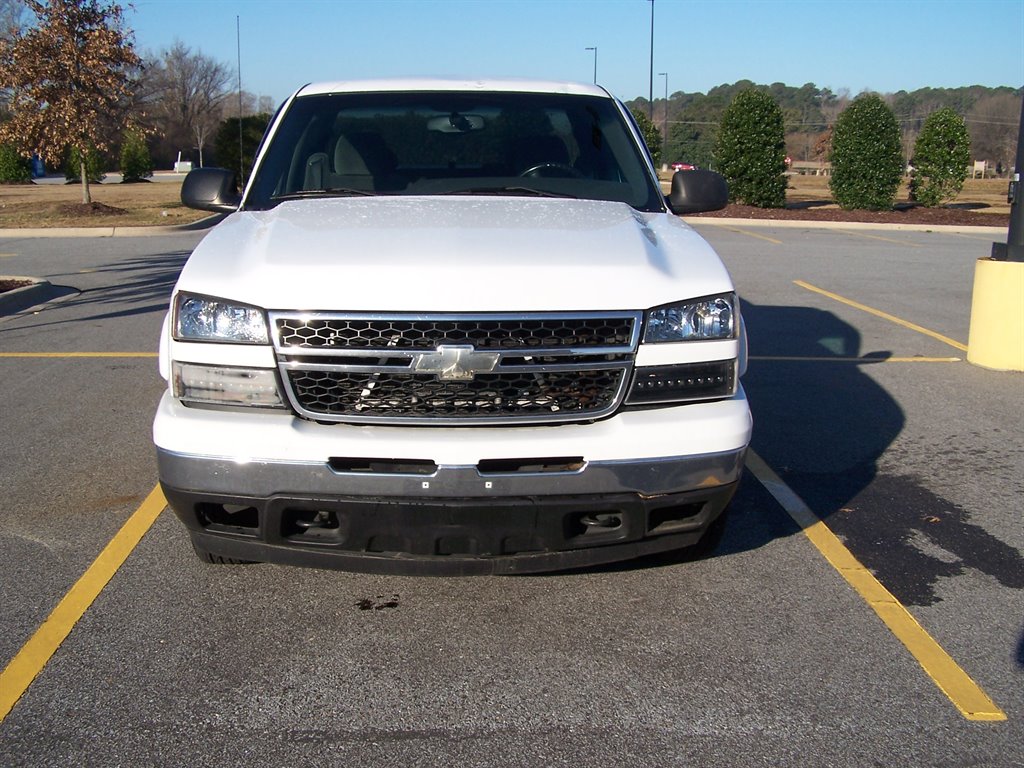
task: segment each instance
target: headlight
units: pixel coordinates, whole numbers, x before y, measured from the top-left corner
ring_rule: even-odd
[[[211,341],[241,343],[268,344],[269,338],[264,310],[258,308],[207,297],[177,294],[174,328],[174,339],[192,341]]]
[[[735,311],[736,296],[733,292],[680,303],[650,310],[647,315],[646,327],[643,342],[648,343],[671,342],[701,340],[732,339],[736,334]]]
[[[172,386],[174,396],[186,402],[222,405],[270,408],[283,408],[284,404],[278,390],[277,379],[274,369],[257,369],[213,366],[189,363],[173,362]]]

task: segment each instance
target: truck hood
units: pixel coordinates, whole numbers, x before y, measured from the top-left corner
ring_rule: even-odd
[[[242,211],[229,216],[206,236],[182,270],[177,289],[225,298],[269,309],[322,311],[427,312],[553,311],[646,309],[661,304],[733,290],[730,277],[708,244],[678,218],[669,214],[642,214],[622,203],[510,197],[385,197],[360,199],[345,198],[287,201],[268,211]]]

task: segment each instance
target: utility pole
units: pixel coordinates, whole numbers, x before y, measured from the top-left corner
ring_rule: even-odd
[[[598,50],[598,46],[584,48],[587,51],[593,51],[593,83],[597,85],[597,72]]]

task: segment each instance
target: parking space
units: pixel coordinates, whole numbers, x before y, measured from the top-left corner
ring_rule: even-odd
[[[663,557],[608,568],[539,577],[453,579],[367,576],[265,565],[212,567],[193,558],[183,527],[168,513],[161,513],[70,628],[70,634],[0,724],[0,756],[4,765],[244,763],[249,764],[677,765],[692,762],[737,765],[1018,765],[1024,757],[1024,539],[1020,500],[1024,495],[1023,376],[976,369],[964,361],[974,262],[998,235],[728,226],[699,222],[696,227],[718,248],[739,286],[752,342],[747,387],[755,417],[754,450],[767,467],[746,473],[722,545],[710,558]],[[0,667],[16,655],[152,491],[156,476],[148,428],[162,385],[151,356],[174,277],[199,235],[93,240],[0,240],[3,272],[42,276],[76,290],[50,305],[0,320],[1,493]],[[765,476],[776,478],[819,519],[1004,716],[971,720],[803,533]]]

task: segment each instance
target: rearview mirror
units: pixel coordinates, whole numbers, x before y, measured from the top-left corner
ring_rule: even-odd
[[[680,215],[719,210],[727,206],[729,194],[728,185],[724,177],[715,172],[703,170],[677,171],[673,176],[671,190],[668,200],[671,209],[675,214]]]
[[[484,118],[477,114],[464,114],[457,112],[452,112],[451,114],[430,118],[427,123],[427,129],[432,132],[453,133],[466,133],[483,129],[485,124]]]

